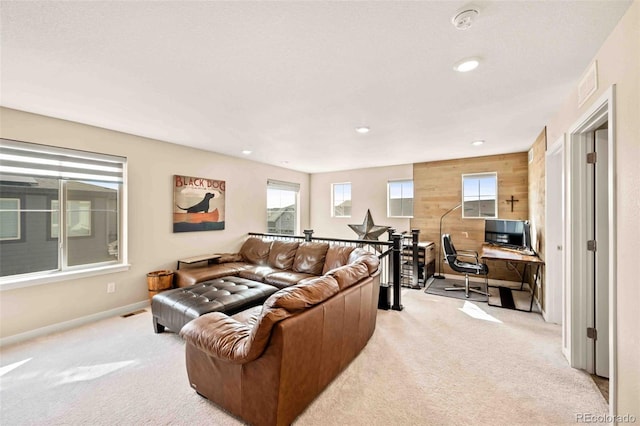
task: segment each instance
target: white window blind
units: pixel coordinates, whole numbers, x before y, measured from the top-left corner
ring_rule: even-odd
[[[12,218],[11,226],[3,227],[0,240],[0,285],[12,285],[17,281],[26,282],[78,272],[117,267],[126,263],[126,245],[124,240],[126,221],[124,192],[126,181],[126,158],[122,157],[4,139],[0,139],[0,200],[19,200],[19,203],[0,202],[0,216],[4,219]]]

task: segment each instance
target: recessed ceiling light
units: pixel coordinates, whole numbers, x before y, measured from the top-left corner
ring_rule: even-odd
[[[246,150],[242,150],[242,154],[246,155],[250,155],[252,152],[251,150],[244,149]]]
[[[459,62],[454,65],[453,69],[459,72],[467,72],[475,69],[479,66],[479,62],[480,63],[478,58],[468,58]]]
[[[369,132],[370,130],[370,128],[365,126],[359,126],[361,127],[356,127],[355,131],[361,134],[365,134]]]
[[[484,142],[484,140],[476,140],[470,143],[474,146],[479,146],[483,144]]]

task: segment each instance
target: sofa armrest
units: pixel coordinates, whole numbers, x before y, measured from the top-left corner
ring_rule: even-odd
[[[242,255],[239,253],[219,253],[220,257],[217,260],[218,264],[219,263],[242,262],[243,260]]]
[[[190,322],[183,327],[180,334],[185,340],[211,356],[229,361],[242,363],[246,352],[246,348],[252,327],[242,323],[222,313],[214,312],[200,317]]]
[[[250,321],[246,323],[239,321],[222,313],[215,312],[204,315],[191,321],[184,326],[180,332],[180,336],[190,343],[210,356],[235,364],[243,364],[258,358],[264,350],[269,339],[273,325],[291,314],[283,309],[271,309],[268,314],[263,316],[256,322]]]

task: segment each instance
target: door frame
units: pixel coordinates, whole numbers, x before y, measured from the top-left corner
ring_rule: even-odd
[[[585,112],[568,131],[567,136],[565,164],[566,171],[565,178],[565,262],[565,300],[567,310],[563,327],[563,334],[567,336],[567,346],[562,350],[573,368],[587,369],[587,353],[588,343],[585,330],[588,326],[587,289],[583,284],[587,277],[586,266],[586,191],[586,133],[593,131],[608,121],[608,197],[607,206],[609,218],[608,232],[609,236],[609,356],[609,407],[611,415],[617,411],[616,377],[617,371],[616,361],[617,333],[616,312],[617,300],[616,263],[617,259],[616,246],[616,219],[615,150],[616,144],[615,85],[611,85]]]

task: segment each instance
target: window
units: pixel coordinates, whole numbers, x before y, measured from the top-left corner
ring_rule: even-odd
[[[0,233],[0,284],[26,281],[97,270],[124,265],[123,240],[124,196],[126,158],[110,156],[2,139],[0,146],[0,214],[2,218],[2,227]]]
[[[20,209],[20,198],[0,198],[0,241],[7,241],[20,240],[22,234],[21,230]]]
[[[413,217],[413,180],[403,180],[401,181],[392,181],[388,182],[388,194],[387,213],[388,217]]]
[[[67,218],[68,237],[91,236],[91,201],[73,200],[69,200],[67,203]],[[51,238],[59,238],[59,204],[58,200],[51,200]]]
[[[298,234],[298,204],[299,184],[272,180],[268,180],[267,185],[267,232],[271,233],[289,235],[294,235]]]
[[[351,183],[337,183],[332,185],[332,217],[351,217]]]
[[[480,174],[468,174],[462,175],[463,213],[463,218],[497,218],[497,173],[482,173]]]

